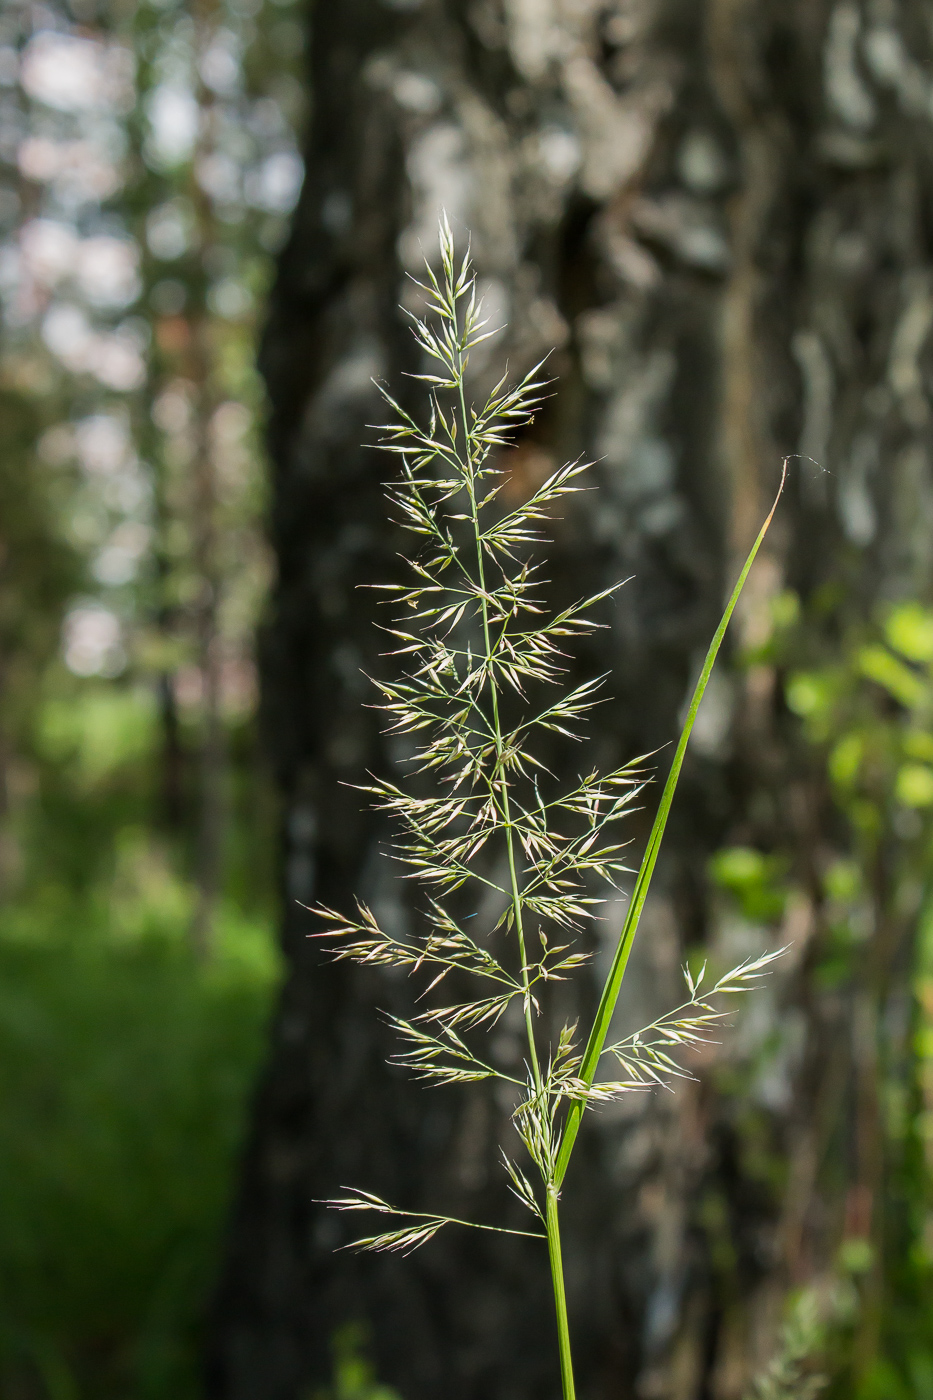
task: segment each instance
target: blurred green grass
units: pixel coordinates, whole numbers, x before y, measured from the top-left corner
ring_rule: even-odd
[[[217,1264],[236,1160],[278,976],[268,875],[234,799],[227,894],[219,913],[212,957],[200,964],[188,938],[194,893],[186,871],[184,842],[159,833],[150,820],[158,758],[154,716],[145,692],[101,684],[57,694],[36,711],[34,785],[15,816],[14,892],[0,908],[0,1395],[18,1400],[183,1400],[198,1393],[198,1334]]]
[[[257,975],[255,962],[221,948],[214,963],[198,967],[183,941],[150,935],[136,944],[107,945],[73,933],[32,944],[0,936],[0,1093],[5,1107],[0,1119],[0,1306],[4,1323],[0,1343],[7,1366],[37,1368],[50,1396],[80,1394],[85,1376],[96,1394],[185,1395],[195,1392],[193,1330],[210,1283],[248,1091],[260,1056],[271,978]]]

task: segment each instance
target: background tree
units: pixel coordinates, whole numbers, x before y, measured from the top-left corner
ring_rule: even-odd
[[[685,948],[724,956],[794,939],[770,1017],[744,1027],[740,1059],[707,1067],[697,1083],[600,1119],[567,1192],[567,1246],[583,1394],[737,1398],[773,1345],[787,1287],[819,1275],[842,1242],[866,1270],[850,1386],[867,1386],[884,1343],[877,1301],[890,1287],[881,1199],[904,1147],[877,1093],[879,1067],[900,1065],[910,1022],[910,950],[923,884],[901,878],[906,826],[893,808],[864,883],[841,916],[832,881],[853,829],[832,806],[824,769],[801,746],[791,709],[807,712],[806,688],[784,689],[801,604],[810,646],[830,656],[877,602],[929,592],[931,491],[929,454],[930,30],[920,0],[509,2],[348,1],[311,10],[313,111],[306,182],[273,296],[263,362],[273,408],[275,613],[265,639],[265,711],[284,803],[287,980],[259,1098],[213,1331],[209,1387],[216,1397],[294,1397],[327,1374],[330,1336],[350,1317],[371,1326],[380,1375],[409,1397],[547,1394],[544,1277],[523,1245],[442,1239],[411,1261],[334,1259],[340,1228],[314,1203],[348,1180],[396,1200],[482,1219],[509,1213],[488,1172],[501,1130],[500,1108],[480,1087],[440,1098],[385,1070],[374,1005],[405,1014],[408,987],[323,962],[298,901],[342,906],[356,890],[387,919],[411,917],[381,849],[382,829],[350,786],[368,768],[391,774],[401,756],[378,735],[361,672],[380,668],[371,598],[356,585],[390,576],[396,543],[381,506],[378,460],[361,445],[378,413],[371,376],[399,385],[413,365],[398,311],[443,206],[473,247],[491,312],[509,325],[475,376],[521,371],[554,345],[555,398],[503,461],[518,499],[562,459],[592,454],[599,488],[560,524],[550,567],[554,597],[577,596],[632,573],[583,669],[611,670],[614,701],[593,722],[601,765],[666,743],[724,592],[770,496],[783,452],[798,450],[824,467],[800,469],[734,641],[734,666],[707,703],[632,985],[640,1021],[667,992]],[[924,1265],[921,1218],[897,1239]],[[843,974],[827,974],[827,953],[843,939]],[[720,887],[711,893],[706,864],[716,848]]]

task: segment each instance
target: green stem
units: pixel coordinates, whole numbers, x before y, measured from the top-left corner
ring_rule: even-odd
[[[521,893],[518,878],[507,781],[502,763],[503,748],[497,689],[493,667],[484,566],[476,497],[474,487],[469,427],[463,385],[463,370],[461,364],[459,376],[459,393],[464,435],[464,448],[466,456],[466,476],[476,548],[478,581],[481,592],[481,608],[487,675],[491,700],[494,741],[496,750],[499,791],[507,848],[512,906],[520,954],[524,1012],[531,1070],[537,1094],[542,1094],[543,1084],[535,1041],[527,957],[522,916]]]
[[[575,1400],[575,1389],[571,1353],[558,1213],[558,1192],[554,1186],[548,1185],[546,1199],[546,1227],[557,1324],[563,1400]]]
[[[650,885],[693,725],[728,625],[750,570],[771,523],[786,481],[787,463],[785,459],[780,485],[772,507],[745,562],[709,648],[695,688],[633,891],[610,970],[607,977],[581,1063],[579,1076],[587,1086],[593,1083],[618,998],[633,943]],[[558,1188],[564,1179],[586,1104],[585,1098],[578,1098],[570,1108],[555,1168],[555,1183]]]

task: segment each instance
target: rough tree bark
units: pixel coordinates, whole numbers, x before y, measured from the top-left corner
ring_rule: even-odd
[[[396,307],[444,208],[472,245],[491,308],[510,324],[478,376],[509,363],[516,373],[554,345],[555,398],[508,460],[516,493],[558,461],[584,451],[597,459],[594,490],[559,528],[550,569],[558,597],[632,575],[586,668],[611,669],[613,698],[593,724],[600,763],[667,742],[730,578],[772,493],[784,452],[798,451],[829,468],[798,471],[737,629],[746,643],[761,633],[771,597],[788,584],[807,596],[831,579],[849,588],[852,607],[929,586],[933,513],[929,448],[929,333],[933,324],[930,21],[922,0],[322,0],[312,12],[313,98],[307,181],[274,293],[263,361],[270,392],[279,583],[265,649],[265,714],[284,799],[287,978],[259,1096],[210,1337],[210,1394],[221,1400],[295,1400],[328,1378],[330,1337],[349,1318],[369,1323],[379,1375],[410,1400],[555,1396],[557,1385],[546,1269],[533,1246],[446,1234],[408,1261],[334,1256],[343,1226],[314,1202],[344,1183],[485,1220],[512,1213],[494,1164],[503,1114],[482,1090],[425,1091],[383,1066],[389,1046],[375,1008],[405,1005],[408,988],[325,962],[298,901],[345,905],[358,890],[389,919],[409,916],[379,850],[380,828],[348,783],[392,763],[360,673],[382,665],[366,581],[392,575],[395,549],[378,486],[386,464],[361,445],[380,413],[370,377],[400,385],[412,351]],[[771,992],[782,1042],[744,1100],[785,1177],[769,1184],[744,1149],[737,1108],[714,1093],[708,1077],[594,1120],[566,1187],[571,1304],[583,1396],[737,1400],[771,1345],[784,1290],[821,1267],[853,1211],[865,1219],[879,1169],[865,1152],[827,1184],[825,1143],[847,1129],[852,1087],[871,1073],[871,1034],[849,1029],[850,1003],[815,992],[806,967],[821,930],[818,904],[796,900],[784,931],[744,929],[745,938],[795,937],[796,950]],[[704,872],[709,853],[724,842],[798,846],[803,883],[826,834],[823,801],[798,761],[771,667],[722,676],[705,713],[628,989],[624,1016],[641,1021],[672,996],[682,947],[732,937],[710,908]]]

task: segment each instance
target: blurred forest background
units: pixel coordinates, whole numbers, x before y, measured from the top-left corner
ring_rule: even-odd
[[[268,488],[260,439],[262,393],[254,366],[256,323],[303,172],[294,134],[304,115],[303,32],[289,0],[140,4],[5,4],[0,19],[0,285],[3,342],[0,366],[0,1018],[0,1391],[5,1395],[185,1396],[195,1391],[194,1329],[212,1278],[232,1166],[279,968],[275,947],[274,798],[257,746],[254,637],[271,571],[262,525]]]
[[[823,1367],[839,1400],[933,1400],[933,516],[930,465],[933,34],[924,0],[727,0],[593,3],[239,0],[6,0],[0,26],[0,1395],[11,1400],[185,1400],[198,1395],[207,1330],[210,1394],[230,1400],[379,1395],[346,1324],[369,1323],[380,1374],[408,1396],[548,1395],[549,1308],[526,1256],[444,1245],[406,1265],[337,1264],[313,1198],[352,1183],[416,1197],[435,1168],[465,1212],[503,1206],[485,1184],[499,1110],[473,1095],[448,1112],[386,1073],[373,1010],[385,989],[315,962],[294,900],[364,891],[398,912],[371,859],[380,835],[345,795],[365,764],[390,762],[362,708],[359,665],[377,665],[369,605],[351,586],[392,561],[374,456],[356,450],[376,412],[369,377],[415,367],[395,309],[446,205],[461,235],[472,227],[483,288],[512,331],[492,348],[489,371],[557,346],[558,397],[508,466],[518,492],[561,457],[590,452],[600,487],[557,543],[557,588],[636,574],[605,645],[621,709],[598,723],[602,753],[666,743],[734,562],[789,450],[827,467],[798,473],[698,734],[633,993],[652,1007],[685,956],[720,958],[792,940],[795,952],[696,1085],[592,1132],[587,1188],[568,1186],[586,1394],[737,1400],[776,1354],[762,1398],[799,1397]],[[266,320],[264,365],[273,407],[268,468],[257,347]],[[266,744],[258,731],[257,630],[265,637]],[[469,1179],[447,1167],[467,1139],[475,1145]],[[285,908],[279,894],[279,829],[287,835]],[[590,1277],[600,1293],[584,1326]]]

